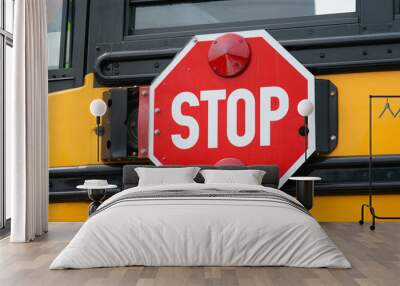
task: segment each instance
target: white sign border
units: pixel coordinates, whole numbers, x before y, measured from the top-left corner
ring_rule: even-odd
[[[162,165],[160,161],[154,156],[154,104],[155,90],[159,85],[177,65],[189,52],[196,44],[197,42],[204,41],[212,41],[227,33],[215,33],[217,34],[196,35],[188,43],[174,58],[171,62],[152,83],[150,87],[149,107],[148,134],[149,143],[148,150],[149,158],[154,164],[158,166]],[[315,79],[313,75],[276,40],[267,32],[264,30],[253,30],[251,31],[228,32],[230,33],[234,33],[246,38],[262,37],[268,43],[282,56],[303,76],[304,76],[308,83],[308,98],[313,104],[315,107]],[[309,130],[308,137],[308,142],[307,155],[310,156],[316,151],[315,120],[315,111],[308,116],[308,126]],[[280,178],[278,188],[282,187],[283,185],[305,161],[304,152]]]

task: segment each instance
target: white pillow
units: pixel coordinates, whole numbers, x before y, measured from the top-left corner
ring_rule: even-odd
[[[266,172],[261,170],[225,170],[209,169],[205,169],[200,172],[204,178],[206,184],[213,183],[229,183],[240,184],[257,185],[261,185],[264,176]]]
[[[140,186],[155,185],[176,184],[195,183],[194,179],[201,168],[195,167],[168,168],[153,168],[139,167],[134,169],[138,175],[139,179],[138,185]]]

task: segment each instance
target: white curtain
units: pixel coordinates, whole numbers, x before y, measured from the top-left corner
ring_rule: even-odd
[[[48,156],[47,152],[48,146],[47,123],[47,43],[46,0],[15,0],[14,34],[14,53],[13,92],[6,97],[6,187],[11,189],[11,231],[10,242],[26,242],[30,241],[46,232],[48,228]]]

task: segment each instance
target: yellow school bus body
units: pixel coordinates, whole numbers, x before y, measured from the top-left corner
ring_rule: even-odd
[[[109,89],[103,87],[97,88],[93,87],[94,74],[87,74],[82,87],[55,92],[49,95],[49,167],[71,167],[102,164],[97,161],[95,125],[95,120],[89,111],[89,104],[93,99],[102,97],[103,92]],[[369,154],[368,126],[368,98],[369,94],[382,95],[393,95],[400,94],[400,71],[377,71],[372,72],[342,73],[316,76],[321,79],[327,79],[337,86],[339,94],[338,99],[338,125],[339,131],[337,148],[328,154],[320,154],[319,156],[341,157],[346,156],[365,156]],[[367,201],[367,195],[325,195],[327,196],[316,196],[312,213],[318,221],[325,222],[338,221],[345,222],[358,221],[360,214],[360,205]],[[377,119],[383,103],[374,103],[373,124],[374,145],[373,154],[380,155],[400,154],[400,117],[396,119],[388,117]],[[87,202],[49,203],[49,221],[83,221],[87,219]],[[400,194],[376,195],[375,205],[379,215],[385,216],[398,214],[400,203]],[[400,98],[391,103],[394,110],[400,109]]]

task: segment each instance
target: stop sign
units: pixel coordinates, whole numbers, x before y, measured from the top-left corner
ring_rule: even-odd
[[[149,158],[157,165],[170,164],[193,165],[212,165],[224,158],[235,158],[247,165],[277,164],[280,170],[280,187],[304,162],[305,143],[307,143],[307,154],[312,154],[315,150],[315,117],[313,112],[308,118],[308,143],[298,130],[304,125],[304,118],[298,114],[297,107],[301,100],[307,99],[314,104],[314,76],[264,30],[257,30],[224,35],[220,34],[200,35],[193,38],[154,81],[150,87],[149,118]]]

